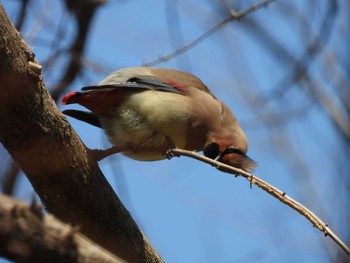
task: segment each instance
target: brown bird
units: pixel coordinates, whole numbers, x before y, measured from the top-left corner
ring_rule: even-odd
[[[63,97],[62,105],[77,103],[85,107],[92,112],[87,112],[75,110],[68,110],[62,111],[67,115],[104,129],[109,140],[114,146],[110,152],[121,152],[132,159],[147,161],[159,160],[166,158],[165,152],[170,149],[176,147],[189,150],[204,151],[205,156],[218,160],[226,164],[251,172],[256,166],[255,162],[246,155],[248,148],[248,141],[236,118],[230,109],[215,97],[201,80],[191,74],[175,70],[161,68],[133,67],[119,70],[112,73],[97,85],[82,88],[82,92],[72,92]]]

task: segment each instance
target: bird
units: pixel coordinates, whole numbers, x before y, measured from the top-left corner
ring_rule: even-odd
[[[213,95],[206,85],[198,78],[192,74],[172,69],[140,66],[120,69],[110,74],[97,85],[83,87],[80,92],[72,91],[62,98],[62,105],[78,104],[91,111],[85,111],[72,109],[64,110],[63,114],[103,129],[109,141],[113,146],[108,154],[119,152],[133,159],[143,161],[153,161],[165,159],[169,150],[175,147],[198,152],[203,151],[204,155],[208,157],[251,173],[256,168],[256,162],[246,155],[248,148],[248,140],[233,112],[226,105]]]

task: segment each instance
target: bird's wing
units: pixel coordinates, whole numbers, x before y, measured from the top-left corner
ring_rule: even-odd
[[[185,93],[187,92],[189,88],[194,88],[205,92],[211,94],[210,90],[206,87],[206,86],[199,78],[194,75],[189,73],[176,70],[169,69],[163,68],[149,68],[150,71],[153,76],[160,79],[164,82],[176,88],[177,89],[184,91]]]
[[[91,86],[84,87],[80,90],[88,92],[93,91],[99,92],[97,91],[105,91],[119,89],[125,89],[138,91],[143,90],[155,90],[175,93],[183,95],[185,94],[185,91],[175,85],[170,85],[173,83],[167,83],[157,78],[151,77],[132,77],[127,82],[123,83],[110,84]]]
[[[137,77],[132,77],[124,81],[118,82],[85,87],[81,88],[83,92],[72,92],[66,95],[62,99],[62,104],[65,105],[77,103],[91,110],[95,114],[101,116],[109,116],[111,113],[110,109],[119,105],[123,102],[128,92],[141,92],[147,90],[154,90],[162,92],[168,92],[181,95],[186,95],[187,90],[180,85],[173,84],[172,82],[168,83],[154,76],[139,76]]]

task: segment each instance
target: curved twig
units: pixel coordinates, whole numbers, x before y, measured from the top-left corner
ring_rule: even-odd
[[[327,236],[328,236],[340,247],[350,256],[350,248],[330,229],[326,223],[325,223],[311,211],[307,208],[287,195],[282,191],[277,188],[252,174],[242,170],[211,159],[202,155],[200,155],[193,151],[189,151],[175,148],[168,151],[168,156],[185,156],[190,157],[209,164],[216,167],[218,170],[238,176],[242,176],[249,181],[251,185],[253,184],[264,190],[266,192],[275,197],[282,202],[301,214],[311,222],[313,226],[317,228]]]

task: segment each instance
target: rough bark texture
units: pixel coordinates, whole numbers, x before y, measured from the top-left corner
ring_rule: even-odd
[[[145,238],[104,177],[92,155],[82,143],[63,115],[59,111],[46,89],[40,72],[30,65],[30,61],[35,63],[34,55],[29,49],[9,20],[0,3],[0,141],[23,170],[41,199],[47,210],[63,221],[79,227],[81,232],[98,244],[130,262],[161,262],[160,258]]]
[[[74,228],[59,221],[51,215],[42,215],[41,206],[34,204],[30,206],[4,195],[0,195],[0,255],[16,262],[27,262],[44,263],[48,262],[83,263],[93,263],[97,262],[106,263],[120,263],[125,262],[93,243],[85,237],[78,233]]]

